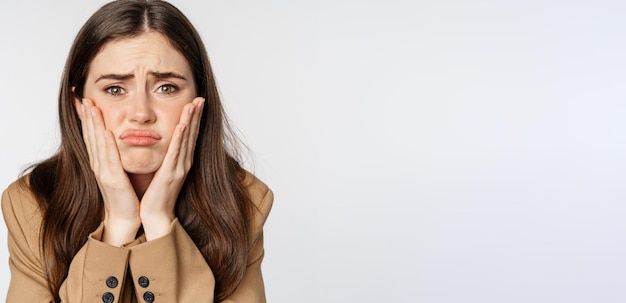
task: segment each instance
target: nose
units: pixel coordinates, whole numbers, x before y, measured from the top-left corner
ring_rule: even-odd
[[[131,104],[127,113],[127,117],[129,121],[134,123],[141,124],[146,124],[151,123],[156,121],[156,116],[154,111],[152,107],[151,101],[148,95],[142,92],[138,92],[136,96],[130,100]]]

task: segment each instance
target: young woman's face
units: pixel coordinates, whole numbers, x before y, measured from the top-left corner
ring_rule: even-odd
[[[136,37],[108,42],[92,61],[89,67],[84,89],[84,97],[93,100],[96,106],[101,110],[106,128],[112,131],[119,149],[122,165],[127,172],[133,174],[150,174],[155,172],[162,163],[175,127],[179,122],[183,106],[193,100],[196,95],[196,90],[191,69],[187,61],[177,50],[173,48],[161,33],[149,32]]]

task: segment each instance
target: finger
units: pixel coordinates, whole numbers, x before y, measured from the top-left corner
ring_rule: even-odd
[[[122,166],[118,147],[117,146],[113,132],[109,130],[104,130],[104,133],[103,133],[107,159],[107,163],[112,170],[120,172],[124,170]]]
[[[188,156],[193,157],[193,152],[195,147],[197,136],[199,132],[199,128],[203,113],[203,110],[205,102],[204,98],[199,97],[194,100],[196,103],[196,110],[193,118],[191,122],[188,135],[189,137],[188,143],[190,148],[189,147],[189,152]]]
[[[204,98],[198,97],[191,103],[194,105],[195,109],[193,113],[191,113],[191,120],[186,129],[186,133],[184,134],[184,138],[182,143],[181,152],[183,156],[180,160],[187,168],[190,167],[193,161],[193,158],[197,135],[198,135],[200,122],[203,112]]]
[[[91,148],[94,160],[94,165],[92,168],[98,177],[99,181],[103,182],[111,186],[118,187],[126,185],[125,178],[119,176],[125,176],[118,147],[113,132],[106,129],[101,110],[90,100],[86,102],[88,105],[85,116],[89,116],[90,138]]]
[[[112,132],[106,130],[101,112],[96,106],[91,106],[89,114],[90,114],[93,127],[93,140],[95,148],[94,150],[98,164],[102,165],[101,168],[107,170],[100,173],[105,172],[110,174],[115,171],[119,168],[119,155]],[[109,140],[108,140],[104,137],[109,137]]]
[[[91,110],[92,102],[87,99],[83,99],[82,106],[83,119],[82,123],[83,133],[83,137],[89,156],[92,169],[96,168],[98,166],[97,159],[97,152],[95,146],[94,132],[92,115],[90,114]]]
[[[194,119],[198,111],[197,109],[198,97],[184,107],[179,120],[179,125],[185,125],[180,130],[182,131],[182,135],[180,144],[180,148],[178,161],[185,160],[181,158],[187,155],[188,142],[189,136],[189,130],[191,130],[191,127],[194,122]]]
[[[83,120],[84,110],[84,109],[82,101],[76,98],[74,100],[74,104],[75,110],[78,116],[81,121]]]
[[[158,171],[171,171],[175,169],[178,163],[178,159],[180,154],[181,143],[183,139],[183,135],[187,126],[187,125],[183,123],[179,123],[175,128],[169,145],[161,167]]]

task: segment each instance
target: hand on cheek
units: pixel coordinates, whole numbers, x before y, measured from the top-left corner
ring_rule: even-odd
[[[179,123],[175,128],[161,167],[159,168],[142,198],[140,212],[141,221],[143,225],[147,240],[151,240],[167,234],[171,223],[175,217],[174,211],[176,202],[180,191],[193,162],[195,146],[204,105],[204,98],[198,97],[183,107]]]
[[[139,201],[130,181],[121,163],[119,152],[113,133],[105,128],[101,111],[97,108],[92,100],[83,98],[82,102],[76,101],[77,111],[82,123],[83,137],[89,157],[91,167],[96,179],[103,198],[105,212],[103,241],[111,245],[120,246],[133,240],[141,224],[139,213]]]

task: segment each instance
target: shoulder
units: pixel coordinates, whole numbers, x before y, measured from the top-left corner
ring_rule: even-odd
[[[41,213],[39,206],[35,197],[30,188],[30,175],[25,175],[16,180],[5,189],[2,195],[2,208],[6,218],[8,214],[5,212],[13,212],[17,217],[21,217],[25,215],[33,215]]]
[[[261,225],[265,222],[273,204],[273,198],[274,198],[272,190],[264,183],[251,173],[246,170],[246,175],[243,181],[243,183],[247,190],[251,201],[253,205],[253,210],[254,216],[257,220],[260,219],[262,220]]]
[[[2,211],[6,225],[10,235],[15,239],[22,239],[30,247],[35,251],[39,241],[39,232],[41,227],[42,217],[42,213],[38,203],[30,188],[29,177],[31,175],[26,175],[15,181],[5,189],[2,195]]]

